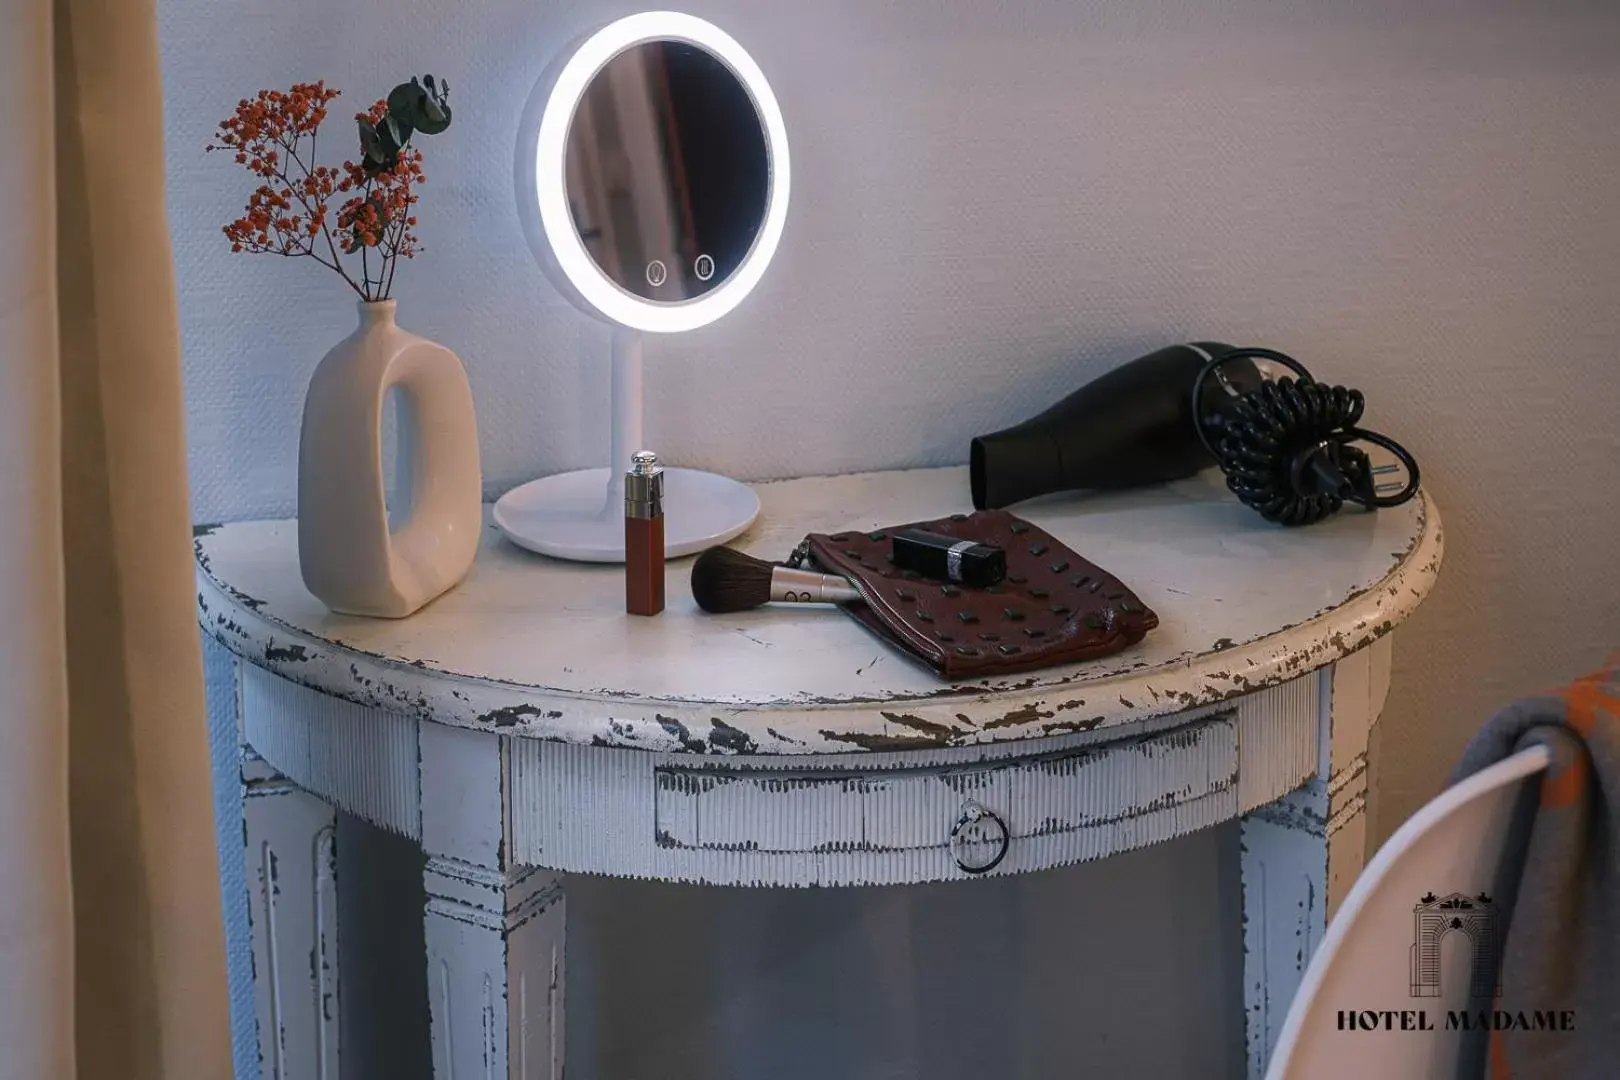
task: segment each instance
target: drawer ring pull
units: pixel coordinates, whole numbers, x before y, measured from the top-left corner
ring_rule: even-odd
[[[966,873],[978,875],[991,871],[1002,861],[1008,850],[1010,842],[1010,831],[1000,816],[980,803],[970,800],[965,805],[950,834],[952,854],[957,866]],[[958,846],[970,842],[991,840],[992,836],[967,836],[965,831],[975,826],[979,827],[976,831],[988,831],[999,837],[995,853],[988,861],[981,863],[968,863]]]

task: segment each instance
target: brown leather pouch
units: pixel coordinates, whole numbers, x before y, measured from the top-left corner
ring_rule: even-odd
[[[820,571],[841,575],[854,583],[866,600],[842,606],[872,632],[950,680],[984,677],[1097,658],[1134,645],[1158,624],[1158,618],[1129,588],[1037,527],[1003,510],[990,510],[906,524],[866,533],[810,534],[801,549]],[[890,564],[890,534],[910,527],[1001,548],[1006,554],[1006,578],[1001,584],[977,589],[924,578]]]

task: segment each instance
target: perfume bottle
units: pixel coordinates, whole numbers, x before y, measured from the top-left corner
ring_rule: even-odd
[[[629,614],[652,616],[662,612],[665,605],[665,545],[662,501],[663,487],[663,471],[655,453],[643,450],[633,453],[631,470],[625,475],[625,544],[626,610]]]

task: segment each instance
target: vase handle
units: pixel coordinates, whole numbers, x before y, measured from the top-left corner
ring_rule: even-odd
[[[392,473],[386,479],[388,486],[385,496],[385,504],[391,533],[398,530],[408,519],[415,500],[414,486],[419,464],[415,460],[420,443],[415,399],[410,391],[396,386],[397,392],[392,394],[392,410],[394,418],[395,452]],[[389,395],[385,391],[385,402]]]
[[[453,353],[431,342],[417,341],[400,350],[390,363],[379,392],[379,415],[390,389],[398,389],[400,401],[395,481],[406,501],[403,514],[394,521],[388,543],[391,578],[403,593],[425,592],[430,599],[459,582],[471,567],[482,525],[481,471],[473,401],[465,370]]]

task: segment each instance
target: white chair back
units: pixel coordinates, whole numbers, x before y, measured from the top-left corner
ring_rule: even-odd
[[[1421,809],[1390,837],[1353,885],[1310,962],[1272,1054],[1266,1080],[1450,1080],[1483,1075],[1483,1037],[1470,1037],[1467,1025],[1494,1008],[1496,934],[1505,929],[1520,872],[1535,783],[1550,761],[1546,748],[1531,747],[1456,784]]]

